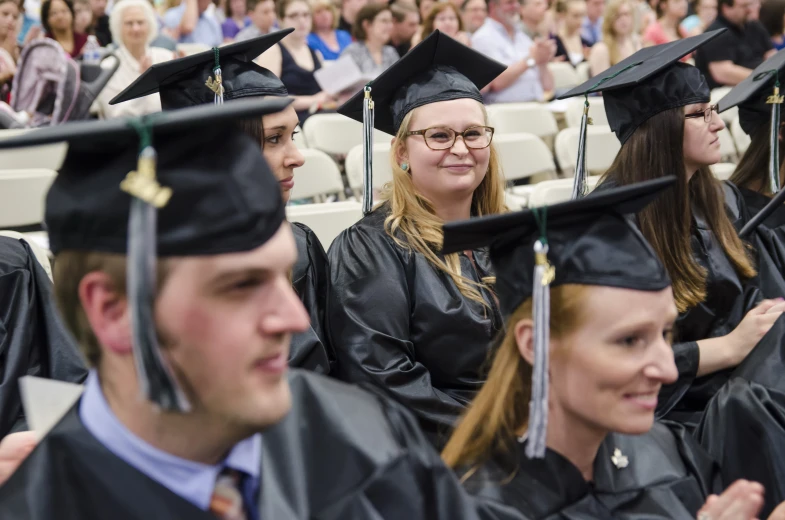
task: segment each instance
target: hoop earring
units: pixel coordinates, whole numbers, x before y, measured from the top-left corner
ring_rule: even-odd
[[[404,162],[403,164],[402,162],[400,166],[402,170],[406,172],[407,171],[409,170],[409,166],[408,163]]]

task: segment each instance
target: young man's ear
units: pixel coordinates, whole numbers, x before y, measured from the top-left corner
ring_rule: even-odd
[[[132,345],[130,329],[130,315],[126,297],[119,294],[109,275],[98,270],[87,274],[80,282],[78,288],[80,301],[91,328],[102,348],[110,351],[118,355],[132,355]]]

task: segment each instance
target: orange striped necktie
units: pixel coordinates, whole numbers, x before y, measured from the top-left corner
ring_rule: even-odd
[[[247,516],[244,508],[242,493],[240,489],[240,485],[242,478],[241,472],[228,468],[224,468],[217,478],[210,504],[209,511],[216,515],[220,520],[247,520]]]

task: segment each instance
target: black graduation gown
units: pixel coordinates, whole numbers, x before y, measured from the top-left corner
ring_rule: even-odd
[[[290,348],[289,365],[296,368],[301,368],[328,375],[331,371],[335,362],[335,355],[327,340],[324,327],[324,319],[329,281],[329,266],[326,253],[317,237],[310,228],[300,223],[291,223],[291,228],[295,239],[298,257],[293,269],[292,277],[293,287],[303,303],[310,317],[310,328],[306,331],[293,335]]]
[[[756,230],[752,243],[762,257],[758,262],[763,270],[761,274],[761,287],[766,297],[773,298],[785,296],[785,294],[778,294],[780,287],[766,279],[768,274],[766,270],[766,262],[770,262],[773,266],[771,270],[781,276],[785,269],[785,206],[781,206],[772,213]],[[771,199],[765,195],[745,188],[737,188],[747,210],[748,218],[750,218],[762,210]]]
[[[544,459],[527,459],[521,443],[504,458],[513,465],[499,461],[486,464],[465,484],[470,491],[488,500],[495,500],[514,507],[532,520],[600,520],[619,519],[640,520],[693,519],[709,494],[719,491],[718,467],[681,425],[656,423],[649,433],[638,436],[610,434],[601,446],[594,464],[594,482],[585,481],[579,469],[561,455],[549,449]],[[628,467],[617,468],[611,459],[617,447],[627,459]]]
[[[0,439],[9,433],[27,429],[19,393],[18,378],[27,375],[80,383],[86,378],[87,371],[80,355],[58,314],[54,301],[52,283],[27,243],[15,238],[0,236]]]
[[[504,325],[494,295],[483,289],[486,306],[464,297],[449,276],[433,267],[424,256],[399,246],[384,230],[384,220],[390,212],[386,203],[342,233],[329,249],[331,284],[327,315],[328,333],[338,359],[338,374],[342,380],[354,383],[367,382],[384,390],[416,415],[423,429],[438,448],[445,442],[454,423],[482,386],[491,342]],[[461,274],[476,282],[493,275],[486,249],[473,251],[473,262],[464,253],[460,254]]]
[[[519,519],[520,515],[502,506],[477,501],[464,492],[456,478],[425,439],[411,416],[399,406],[378,396],[306,371],[290,370],[293,408],[283,421],[263,433],[259,520],[382,520],[432,520]],[[206,519],[214,517],[177,496],[112,454],[84,428],[75,406],[40,444],[0,490],[0,518],[34,520],[145,520],[153,518]]]

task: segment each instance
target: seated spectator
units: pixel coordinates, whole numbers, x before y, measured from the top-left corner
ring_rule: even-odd
[[[545,91],[551,91],[554,85],[553,76],[546,64],[555,57],[556,45],[551,39],[533,39],[527,36],[517,23],[518,12],[520,5],[518,0],[488,0],[489,15],[482,27],[472,35],[472,45],[478,51],[508,66],[508,68],[490,83],[485,97],[486,103],[539,101],[543,99]]]
[[[778,50],[785,48],[785,0],[768,0],[761,6],[760,20],[770,36],[775,49]]]
[[[612,0],[607,7],[603,24],[602,39],[591,48],[589,59],[591,76],[595,76],[627,58],[642,48],[641,42],[634,30],[633,5],[630,0]]]
[[[350,34],[352,33],[352,29],[358,12],[368,3],[368,0],[341,0],[340,4],[341,8],[340,17],[337,29],[342,30]]]
[[[433,6],[438,0],[415,0],[416,6],[419,12],[421,22],[424,21]]]
[[[469,34],[464,31],[459,9],[454,4],[447,2],[438,2],[431,10],[428,16],[424,21],[421,31],[415,35],[412,41],[412,46],[416,45],[434,31],[438,30],[447,35],[468,46],[471,46]]]
[[[695,36],[703,33],[715,19],[717,15],[717,0],[694,0],[693,5],[695,13],[684,19],[681,24],[682,29],[687,36]]]
[[[226,18],[221,26],[224,42],[232,42],[240,31],[251,25],[251,21],[248,15],[248,8],[245,0],[229,0],[226,4],[225,14]]]
[[[247,4],[249,16],[251,23],[236,35],[235,41],[243,41],[265,35],[271,32],[276,22],[275,5],[274,0],[247,0]]]
[[[13,78],[16,72],[16,62],[18,58],[18,50],[16,33],[17,27],[17,22],[20,16],[19,6],[16,0],[0,0],[0,101],[8,102],[8,98],[10,91]]]
[[[603,20],[605,8],[605,0],[587,0],[587,15],[583,22],[581,35],[591,46],[601,40],[602,36]]]
[[[477,31],[484,23],[488,12],[485,0],[464,0],[464,1],[461,7],[463,23],[465,30],[471,34]]]
[[[390,38],[390,44],[396,51],[400,57],[404,56],[411,48],[413,38],[420,28],[420,19],[419,12],[416,6],[398,1],[391,5],[390,9],[393,17],[393,27]],[[485,0],[473,0],[484,4]]]
[[[644,34],[649,25],[655,22],[657,18],[655,9],[645,0],[631,0],[633,9],[634,27],[635,34],[640,35]],[[652,0],[655,4],[656,4],[656,0]]]
[[[22,16],[21,25],[18,32],[17,39],[18,45],[23,46],[28,41],[41,35],[40,17],[36,14],[27,12],[26,4],[25,0],[21,0],[18,2],[20,12]],[[35,26],[35,30],[31,32],[31,31]]]
[[[86,34],[94,34],[101,45],[106,46],[112,43],[112,37],[109,25],[109,17],[106,12],[107,4],[107,0],[90,0],[92,12],[92,22],[91,30],[86,32]]]
[[[724,28],[729,30],[700,47],[695,54],[695,64],[706,78],[710,88],[736,85],[745,79],[751,72],[775,51],[770,37],[760,22],[748,20],[750,0],[718,0],[719,12],[714,22],[707,28],[707,32]]]
[[[660,0],[657,6],[657,11],[658,17],[657,21],[649,25],[643,35],[643,46],[649,46],[658,45],[671,42],[685,37],[686,33],[681,28],[679,24],[686,15],[688,6],[687,0]]]
[[[183,0],[179,6],[168,9],[163,16],[163,24],[179,43],[198,43],[213,47],[219,46],[223,41],[223,36],[220,24],[214,16],[207,11],[212,4],[210,0]]]
[[[522,0],[519,11],[521,27],[526,35],[533,40],[537,38],[549,38],[551,34],[547,29],[543,30],[545,18],[548,11],[548,4],[546,0]]]
[[[281,79],[289,94],[295,100],[292,104],[301,123],[311,114],[321,110],[334,110],[336,106],[335,99],[327,93],[322,91],[314,76],[314,72],[322,67],[320,55],[308,46],[307,39],[312,27],[312,14],[310,4],[305,0],[278,0],[276,4],[276,12],[282,28],[294,28],[293,32],[261,55],[254,62],[268,69]]]
[[[74,22],[74,28],[75,32],[88,34],[91,32],[93,20],[93,13],[90,0],[74,0],[74,9],[75,13]]]
[[[590,51],[590,45],[581,35],[581,27],[586,14],[586,0],[556,0],[555,9],[560,18],[558,33],[553,37],[556,44],[556,59],[566,61],[575,66],[582,62],[586,61]]]
[[[347,55],[352,57],[362,72],[377,75],[388,68],[399,59],[399,55],[392,46],[388,45],[393,26],[390,8],[383,4],[368,4],[359,11],[352,34],[356,41],[349,45],[344,51],[342,55]]]
[[[78,33],[74,31],[74,8],[71,0],[44,0],[41,7],[41,12],[42,24],[45,31],[45,36],[58,42],[67,54],[74,58],[78,57],[81,53],[82,49],[87,41],[87,35],[83,33]]]
[[[313,30],[308,37],[308,44],[310,48],[320,53],[324,60],[335,60],[339,57],[341,53],[352,41],[351,35],[345,31],[337,29],[338,21],[338,13],[337,9],[331,0],[317,0],[312,3],[313,17]]]
[[[102,115],[106,118],[137,116],[161,111],[160,97],[157,93],[110,106],[109,101],[131,84],[152,65],[170,60],[175,56],[171,51],[149,45],[156,38],[158,31],[156,14],[148,0],[122,0],[114,6],[110,19],[110,27],[113,33],[113,39],[117,46],[115,54],[120,63],[119,68],[99,95],[98,100]]]

